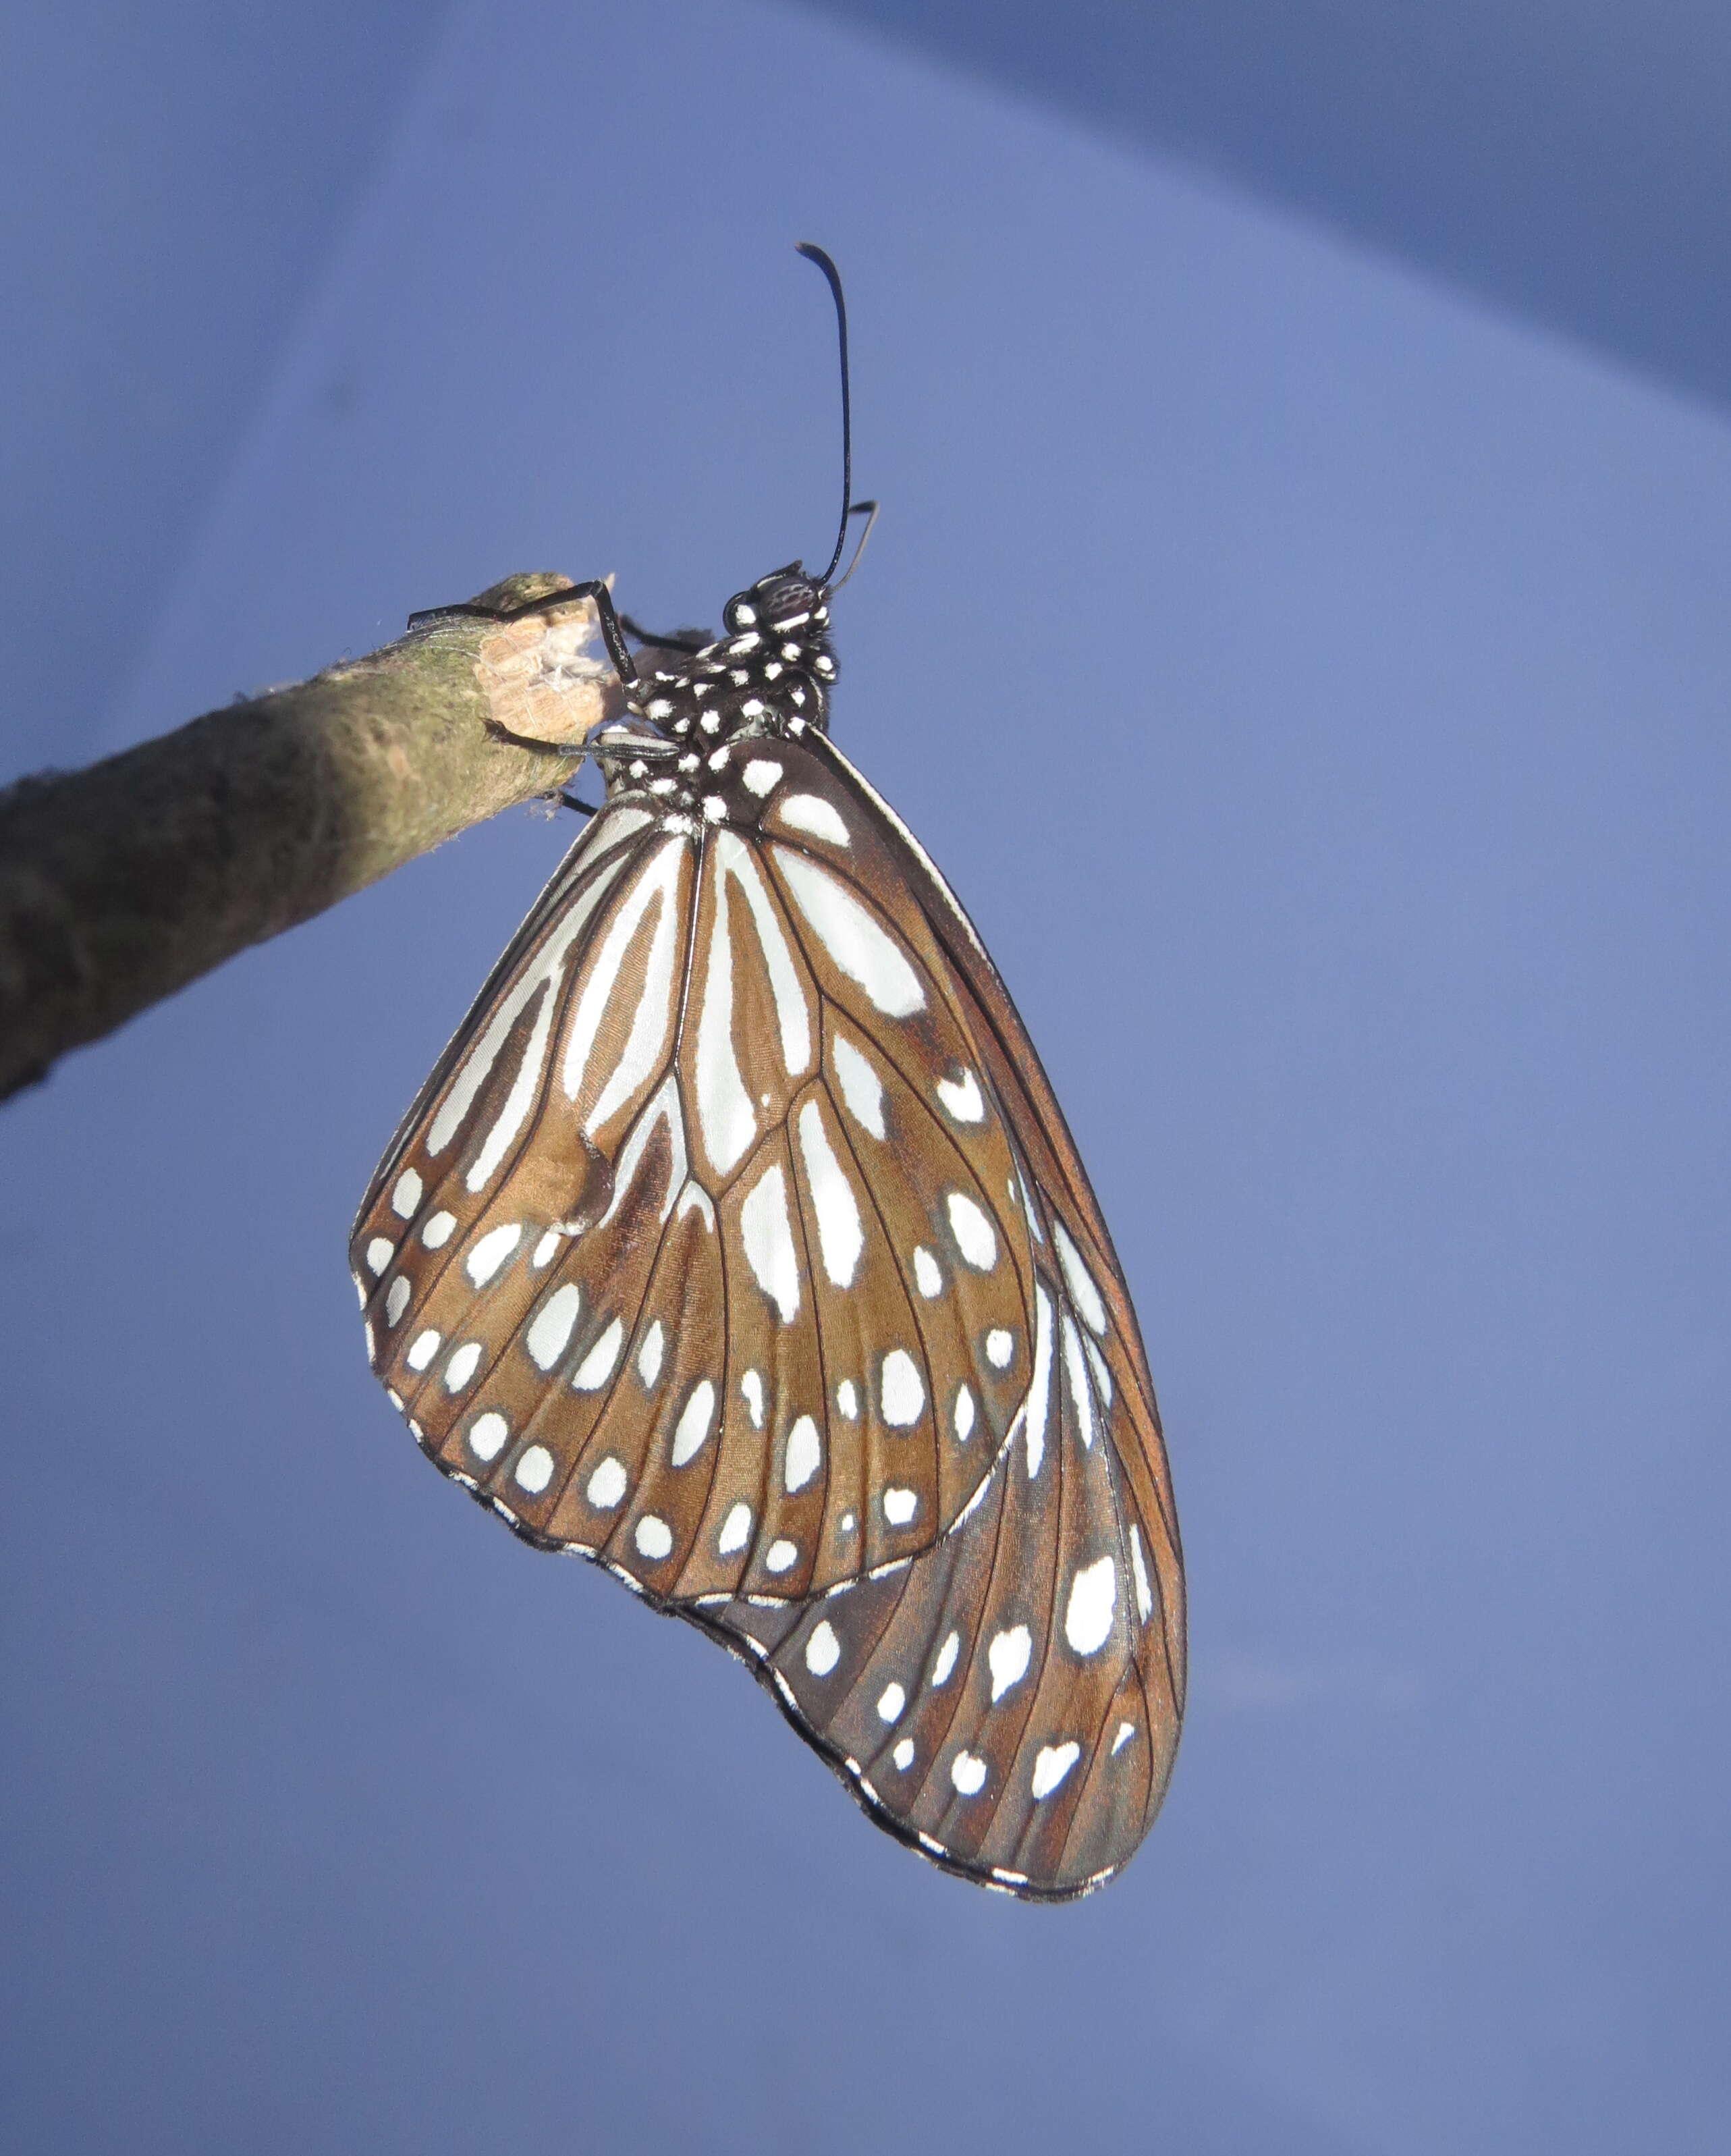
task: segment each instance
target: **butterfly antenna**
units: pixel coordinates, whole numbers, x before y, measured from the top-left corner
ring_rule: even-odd
[[[837,539],[832,558],[818,584],[827,589],[842,555],[851,511],[851,409],[848,333],[845,301],[838,271],[828,254],[813,243],[798,243],[796,251],[818,266],[830,285],[836,311],[839,345],[842,432],[842,505]]]

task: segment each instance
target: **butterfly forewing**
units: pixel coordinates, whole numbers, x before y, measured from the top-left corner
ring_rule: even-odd
[[[678,765],[631,764],[528,918],[407,1118],[364,1204],[351,1249],[375,1367],[428,1454],[535,1543],[590,1553],[752,1661],[792,1719],[884,1825],[955,1871],[1032,1896],[1082,1893],[1122,1864],[1146,1830],[1170,1771],[1183,1697],[1183,1581],[1165,1454],[1140,1337],[1099,1209],[1039,1060],[972,926],[917,842],[821,732],[827,642],[766,644],[753,631],[714,647],[632,707],[689,745]],[[823,595],[782,572],[730,605],[745,624],[779,598],[790,634]]]

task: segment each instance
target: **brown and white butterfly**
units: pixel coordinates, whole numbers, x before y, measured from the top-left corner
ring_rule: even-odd
[[[1184,1581],[1166,1459],[1139,1330],[1100,1212],[1047,1080],[1003,983],[965,912],[916,839],[827,737],[830,565],[822,580],[781,569],[728,603],[725,637],[633,690],[630,719],[602,737],[607,797],[536,904],[411,1110],[366,1194],[351,1244],[373,1366],[428,1456],[535,1547],[584,1553],[745,1659],[878,1822],[952,1871],[1032,1898],[1069,1898],[1103,1883],[1134,1851],[1162,1799],[1178,1736],[1185,1688]]]

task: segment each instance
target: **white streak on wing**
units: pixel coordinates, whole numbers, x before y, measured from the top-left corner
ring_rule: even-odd
[[[1083,1356],[1081,1336],[1068,1309],[1063,1312],[1061,1330],[1066,1373],[1078,1419],[1079,1435],[1084,1449],[1092,1449],[1096,1429],[1093,1396]]]
[[[510,1031],[533,997],[546,991],[550,1007],[562,973],[566,956],[623,865],[622,858],[602,865],[586,889],[553,930],[530,968],[518,978],[495,1011],[484,1034],[469,1051],[428,1131],[425,1142],[429,1154],[436,1157],[447,1147],[466,1117],[482,1085],[490,1073]],[[504,1125],[517,1097],[515,1085],[499,1122]],[[527,1113],[526,1098],[520,1112]]]
[[[785,1180],[780,1163],[772,1163],[743,1202],[740,1218],[747,1258],[757,1282],[775,1303],[783,1324],[791,1323],[800,1307],[800,1268],[787,1210]]]
[[[870,1063],[854,1045],[837,1034],[833,1041],[832,1059],[846,1106],[857,1122],[872,1136],[881,1141],[885,1136],[883,1086]]]
[[[658,909],[643,980],[627,1042],[584,1125],[591,1136],[648,1074],[667,1029],[679,926],[673,902],[687,849],[685,840],[672,838],[649,855],[630,886],[596,955],[570,1023],[560,1080],[567,1098],[576,1101],[588,1076],[590,1061],[617,993],[620,970],[652,905]]]
[[[733,833],[721,832],[713,840],[719,872],[737,880],[746,899],[768,976],[777,1014],[784,1064],[790,1076],[801,1077],[811,1066],[812,1053],[812,1020],[803,988],[777,911],[750,849]]]
[[[832,1284],[844,1289],[853,1285],[865,1240],[863,1223],[853,1191],[830,1145],[817,1101],[808,1098],[799,1112],[798,1128],[806,1176],[817,1215],[820,1248],[827,1275]]]
[[[1133,1522],[1130,1532],[1131,1553],[1136,1599],[1139,1618],[1145,1624],[1153,1609],[1153,1599],[1139,1527]]]
[[[863,989],[875,1008],[888,1016],[904,1018],[925,1007],[924,988],[907,953],[861,901],[825,869],[784,845],[776,844],[772,850],[779,869],[806,919],[840,971]]]
[[[655,821],[649,811],[634,806],[622,805],[610,813],[605,810],[591,824],[584,839],[588,852],[597,855]]]
[[[733,1042],[733,975],[727,879],[718,878],[695,1053],[696,1115],[707,1156],[720,1174],[729,1173],[744,1156],[756,1133],[755,1114],[740,1073]]]
[[[672,1072],[644,1106],[616,1163],[613,1196],[597,1227],[610,1222],[631,1191],[657,1122],[665,1116],[669,1135],[668,1182],[659,1209],[658,1219],[664,1224],[682,1188],[695,1188],[687,1183],[689,1162],[677,1077]]]
[[[585,1121],[585,1130],[592,1137],[648,1078],[663,1057],[673,1017],[673,998],[682,925],[674,902],[677,883],[678,855],[673,860],[673,876],[666,880],[644,971],[643,984],[626,1045],[612,1074]]]
[[[554,1017],[559,976],[556,971],[546,978],[530,1034],[502,1109],[489,1130],[464,1178],[467,1188],[473,1193],[481,1192],[500,1163],[504,1153],[522,1127],[541,1081]]]
[[[1089,1270],[1061,1221],[1053,1219],[1054,1244],[1070,1296],[1081,1317],[1097,1336],[1104,1337],[1108,1316],[1099,1291]]]
[[[694,1179],[687,1183],[679,1195],[676,1210],[679,1218],[683,1219],[688,1212],[695,1209],[700,1214],[709,1231],[714,1233],[715,1227],[715,1215],[714,1205],[708,1194]]]
[[[1093,1339],[1083,1335],[1082,1339],[1103,1404],[1109,1408],[1112,1401],[1114,1387],[1109,1367]]]
[[[1026,1440],[1028,1476],[1031,1481],[1037,1476],[1043,1455],[1046,1429],[1049,1411],[1053,1339],[1052,1307],[1042,1284],[1036,1281],[1037,1332],[1033,1368],[1027,1403]]]
[[[787,828],[809,834],[843,848],[850,846],[850,838],[846,825],[832,803],[818,796],[801,793],[782,796],[773,811],[776,822]]]
[[[868,782],[840,750],[825,737],[822,747],[862,793],[874,806],[914,855],[930,877],[938,891],[981,956],[991,963],[977,932],[940,871],[916,837],[879,793]]]

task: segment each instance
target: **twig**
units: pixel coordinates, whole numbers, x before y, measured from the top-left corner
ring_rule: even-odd
[[[194,720],[175,732],[79,772],[28,777],[0,793],[0,1100],[41,1078],[68,1050],[98,1039],[243,950],[310,917],[475,823],[566,783],[581,761],[573,745],[622,706],[617,678],[594,641],[595,609],[586,600],[504,624],[450,616],[361,659]],[[513,577],[479,597],[504,608],[568,585],[559,575]]]

